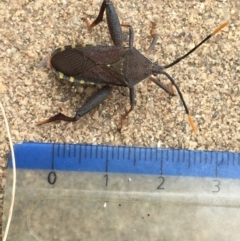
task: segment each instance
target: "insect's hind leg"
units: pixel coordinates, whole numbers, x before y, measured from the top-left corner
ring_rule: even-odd
[[[93,94],[85,103],[83,106],[78,109],[74,117],[70,117],[63,115],[65,114],[59,113],[46,120],[39,122],[38,125],[40,125],[55,121],[60,121],[60,120],[64,121],[73,122],[78,120],[78,119],[86,114],[92,110],[98,105],[104,101],[112,91],[112,86],[106,85]]]
[[[119,46],[119,47],[123,45],[123,40],[122,31],[118,16],[115,8],[113,4],[110,0],[104,0],[102,3],[99,13],[98,17],[90,24],[89,20],[86,18],[82,18],[83,21],[85,21],[89,29],[91,29],[100,23],[103,19],[103,15],[105,10],[106,10],[107,20],[108,27],[111,37],[112,40],[115,46]]]
[[[106,0],[104,0],[102,3],[99,13],[98,17],[90,24],[89,20],[86,18],[85,17],[81,19],[86,23],[88,28],[91,29],[100,23],[103,19],[103,15],[106,8]]]

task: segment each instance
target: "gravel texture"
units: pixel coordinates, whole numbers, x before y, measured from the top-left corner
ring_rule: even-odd
[[[229,25],[211,39],[189,57],[167,71],[173,77],[180,88],[198,129],[197,135],[193,134],[179,97],[170,97],[148,79],[136,86],[136,107],[126,120],[121,133],[117,131],[121,115],[129,108],[128,89],[120,87],[116,87],[110,96],[98,107],[75,123],[57,122],[38,127],[37,122],[56,114],[61,111],[67,115],[73,116],[76,110],[98,87],[93,86],[75,85],[58,80],[51,71],[45,67],[46,60],[53,50],[64,45],[83,43],[89,44],[112,45],[107,25],[105,20],[90,32],[81,18],[86,16],[91,22],[95,19],[99,11],[101,0],[94,0],[90,1],[58,0],[47,1],[43,0],[31,0],[7,1],[2,0],[0,6],[0,99],[4,106],[9,122],[14,143],[26,141],[60,142],[123,145],[148,146],[154,147],[240,151],[240,80],[239,75],[240,67],[240,18],[239,14],[240,2],[222,0],[216,1],[206,0],[199,1],[193,0],[173,1],[161,0],[138,1],[114,0],[121,23],[131,24],[135,32],[134,46],[143,53],[147,50],[151,42],[150,29],[153,21],[156,25],[156,31],[160,36],[153,52],[149,57],[153,61],[158,61],[160,65],[168,64],[188,51],[226,20],[230,21]],[[3,205],[3,191],[5,180],[6,155],[9,151],[9,146],[2,116],[0,113],[0,174],[2,178],[0,194],[1,201],[0,206]],[[125,28],[124,33],[127,47],[128,32]],[[161,76],[162,83],[170,83],[165,77]]]

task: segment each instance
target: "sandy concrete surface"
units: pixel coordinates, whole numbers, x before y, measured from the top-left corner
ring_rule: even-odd
[[[240,18],[239,13],[240,1],[213,1],[209,0],[201,1],[192,0],[176,1],[159,0],[139,1],[113,0],[122,23],[132,25],[135,32],[134,46],[144,54],[151,42],[150,30],[152,21],[156,24],[156,32],[160,36],[153,52],[149,57],[152,61],[158,61],[160,65],[168,64],[188,51],[226,20],[230,20],[230,24],[212,38],[189,57],[173,67],[168,69],[168,73],[173,77],[180,88],[198,129],[197,135],[193,134],[184,111],[183,106],[178,95],[170,97],[153,83],[146,79],[136,87],[136,107],[126,120],[121,133],[117,131],[120,118],[129,107],[128,89],[121,87],[116,87],[110,96],[98,107],[75,123],[57,122],[38,127],[36,123],[61,111],[67,115],[73,116],[76,110],[98,87],[93,86],[75,85],[58,80],[50,70],[44,67],[44,61],[52,51],[60,46],[80,43],[106,45],[112,45],[105,18],[103,22],[89,32],[81,18],[86,17],[93,21],[97,15],[101,4],[101,0],[86,1],[62,0],[49,1],[41,0],[31,0],[7,1],[2,0],[0,6],[0,99],[4,106],[9,122],[14,143],[26,141],[61,142],[140,146],[239,151],[240,147],[240,80],[239,75],[240,67]],[[1,176],[0,205],[2,208],[5,180],[6,154],[10,151],[2,115],[0,114],[0,154]],[[160,76],[162,82],[166,84],[170,81],[164,77]],[[128,32],[125,28],[124,33],[127,47]]]

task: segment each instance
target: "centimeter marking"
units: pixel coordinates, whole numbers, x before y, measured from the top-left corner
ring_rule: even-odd
[[[142,147],[110,146],[81,144],[66,144],[25,142],[14,146],[17,168],[24,169],[31,169],[71,171],[96,172],[128,173],[158,175],[190,176],[222,178],[231,178],[240,179],[240,153],[215,151],[197,151],[177,149],[162,149]],[[11,167],[11,161],[8,166]]]

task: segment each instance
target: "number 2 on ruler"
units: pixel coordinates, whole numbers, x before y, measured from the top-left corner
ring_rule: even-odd
[[[159,178],[161,179],[161,183],[160,184],[157,188],[158,189],[163,189],[165,188],[161,186],[163,185],[165,181],[164,177],[160,176]]]

